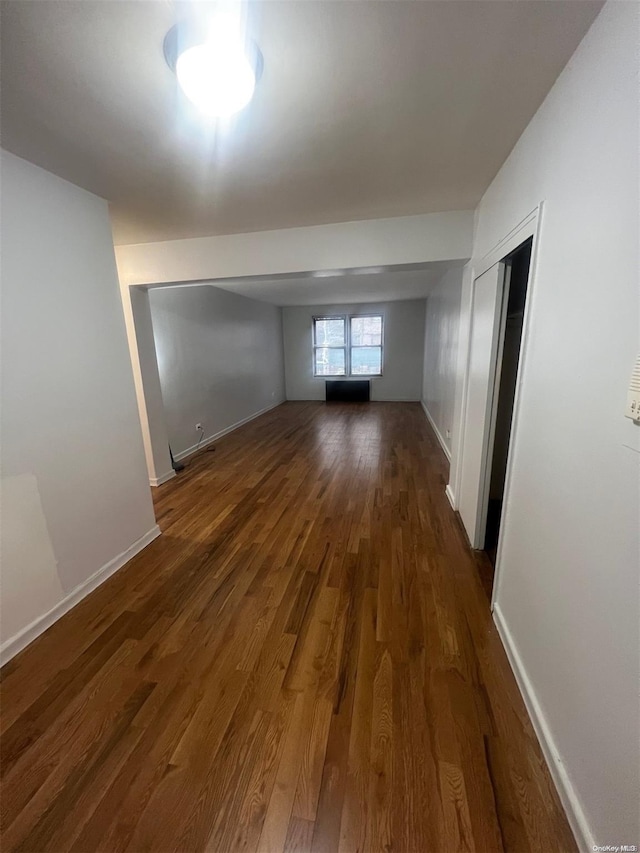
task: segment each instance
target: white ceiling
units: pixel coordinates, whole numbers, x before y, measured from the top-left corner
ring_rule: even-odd
[[[418,265],[408,265],[367,270],[349,270],[324,272],[320,275],[313,273],[216,280],[209,282],[196,282],[180,286],[212,286],[250,298],[280,306],[346,304],[355,303],[396,301],[425,298],[447,270],[463,266],[464,261],[456,262],[435,262]]]
[[[252,102],[226,129],[205,127],[178,93],[174,76],[164,62],[162,44],[165,33],[194,4],[131,0],[2,0],[2,147],[110,200],[116,244],[281,228],[360,219],[473,208],[598,12],[601,2],[566,0],[440,0],[408,2],[385,0],[251,2],[249,9],[250,31],[264,54],[264,73]]]

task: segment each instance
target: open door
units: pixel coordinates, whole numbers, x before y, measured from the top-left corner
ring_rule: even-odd
[[[505,265],[501,260],[474,281],[470,338],[467,396],[465,416],[462,470],[459,505],[459,511],[471,545],[476,549],[482,549],[484,545],[488,496],[486,492],[488,450],[491,445],[494,426],[493,410],[496,393],[497,369],[502,331],[503,306],[505,291]]]

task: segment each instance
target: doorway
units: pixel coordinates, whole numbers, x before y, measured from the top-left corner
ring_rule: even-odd
[[[502,356],[496,371],[496,392],[494,438],[487,475],[488,487],[488,497],[484,541],[484,548],[493,567],[495,566],[504,498],[508,454],[511,432],[518,366],[522,340],[524,316],[532,248],[532,237],[505,258],[505,298],[503,302],[506,312],[503,325]]]
[[[495,566],[504,502],[508,454],[511,436],[518,370],[524,325],[524,316],[533,242],[529,236],[474,280],[469,345],[469,357],[459,510],[471,547],[487,553],[491,567]]]

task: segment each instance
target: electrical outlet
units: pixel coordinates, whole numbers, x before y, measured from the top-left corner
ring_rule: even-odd
[[[447,429],[446,432],[446,438],[451,438],[451,430]]]
[[[203,429],[202,424],[198,423],[197,423],[195,427],[197,431],[202,431]]]

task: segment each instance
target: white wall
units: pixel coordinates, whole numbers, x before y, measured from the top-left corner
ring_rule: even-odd
[[[451,454],[455,398],[455,390],[458,349],[458,332],[463,270],[455,269],[447,272],[429,294],[426,307],[422,401],[446,453]]]
[[[286,389],[287,400],[325,400],[325,377],[313,376],[312,317],[323,314],[382,314],[384,318],[384,353],[383,376],[371,380],[371,399],[379,401],[419,401],[421,393],[425,303],[423,299],[380,303],[364,303],[345,305],[328,305],[285,307],[283,313]]]
[[[120,279],[124,285],[170,283],[322,270],[394,265],[470,258],[473,229],[473,213],[467,210],[412,216],[333,224],[212,237],[196,238],[144,244],[117,246],[116,254]]]
[[[530,287],[530,332],[523,369],[519,419],[512,447],[513,477],[505,516],[496,615],[551,751],[558,758],[554,768],[582,844],[638,844],[639,750],[639,540],[640,428],[623,417],[626,390],[639,344],[638,52],[639,8],[635,3],[613,2],[606,5],[483,198],[478,211],[474,259],[486,254],[544,199],[538,255]]]
[[[39,621],[50,609],[64,610],[64,599],[103,567],[113,568],[122,563],[122,555],[145,535],[156,533],[126,341],[107,207],[104,201],[4,151],[0,161],[2,184],[2,445],[2,605],[0,635],[7,656],[15,652],[47,625]],[[37,624],[17,638],[34,620]]]
[[[174,456],[180,456],[195,448],[200,434],[194,428],[200,422],[205,430],[203,442],[269,408],[285,399],[281,308],[220,290],[210,285],[151,289],[149,296],[168,434]]]
[[[121,294],[124,317],[145,454],[150,485],[159,486],[175,475],[171,462],[160,380],[157,363],[148,291],[143,287],[129,287],[121,284]]]

